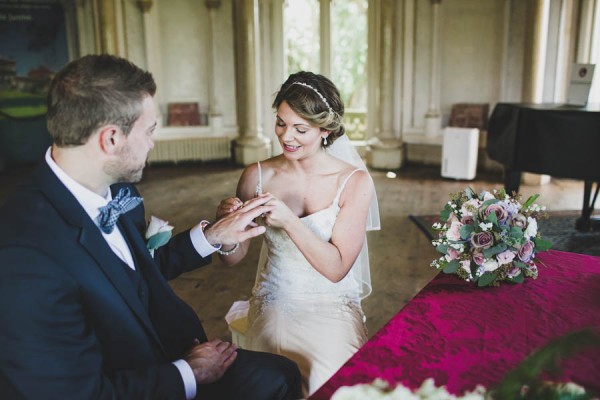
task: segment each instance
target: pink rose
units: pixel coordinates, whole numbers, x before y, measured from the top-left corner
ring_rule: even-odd
[[[519,249],[518,254],[518,258],[523,262],[529,262],[531,259],[533,255],[535,245],[532,241],[528,241],[523,244],[523,246]]]
[[[490,248],[493,244],[493,234],[490,232],[481,232],[474,234],[471,238],[471,242],[474,247],[479,248],[485,248],[483,249]]]
[[[472,258],[474,262],[478,265],[482,265],[483,264],[485,259],[483,253],[479,251],[474,251],[472,255]]]
[[[449,240],[455,241],[459,241],[461,239],[460,234],[460,230],[463,225],[462,223],[457,220],[455,220],[451,223],[450,227],[446,233],[446,238]]]
[[[499,222],[503,222],[507,220],[508,218],[508,213],[506,209],[500,203],[496,203],[488,206],[483,212],[483,217],[485,218],[491,214],[492,212],[496,214],[497,219]]]
[[[446,259],[449,261],[456,259],[457,259],[460,257],[460,253],[455,249],[451,247],[448,247]]]
[[[503,265],[508,264],[515,258],[515,253],[509,250],[506,250],[506,251],[499,253],[496,257],[499,263],[499,265]]]

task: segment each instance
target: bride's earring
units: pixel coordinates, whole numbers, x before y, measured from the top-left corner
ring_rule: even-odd
[[[327,144],[327,137],[323,137],[323,145],[326,146]]]

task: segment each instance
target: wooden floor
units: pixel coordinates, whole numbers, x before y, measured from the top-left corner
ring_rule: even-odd
[[[405,166],[392,178],[386,177],[386,171],[372,171],[379,202],[383,230],[368,233],[368,240],[370,252],[373,294],[362,302],[370,335],[375,333],[425,285],[438,272],[428,265],[437,253],[416,226],[408,219],[408,215],[437,214],[447,200],[448,193],[458,191],[470,186],[477,191],[502,187],[500,173],[479,174],[474,181],[457,181],[440,178],[439,167]],[[139,186],[148,213],[169,221],[180,231],[197,223],[202,219],[214,220],[215,209],[220,199],[233,195],[242,169],[226,164],[149,165]],[[249,254],[241,264],[231,267],[224,266],[216,259],[211,266],[185,274],[171,282],[175,291],[194,308],[202,320],[209,338],[230,339],[224,316],[234,300],[248,299],[255,277],[259,243],[256,239]],[[524,196],[540,192],[539,204],[545,204],[549,210],[581,209],[583,195],[583,182],[553,179],[550,184],[542,186],[522,186],[521,191]],[[12,167],[0,173],[0,204],[13,189],[16,183],[30,171],[31,167]]]

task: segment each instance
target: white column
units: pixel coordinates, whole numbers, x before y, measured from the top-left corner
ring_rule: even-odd
[[[440,135],[441,127],[440,96],[438,55],[439,57],[439,13],[441,0],[431,0],[432,6],[432,24],[431,53],[430,76],[429,107],[425,117],[425,132],[426,136],[436,136]]]
[[[325,76],[331,77],[331,66],[332,62],[331,57],[332,52],[331,49],[331,0],[320,0],[320,73]]]
[[[594,9],[596,0],[581,0],[581,7],[579,29],[577,48],[577,54],[576,59],[578,63],[589,63],[591,58],[592,48],[591,49],[594,23]]]
[[[240,129],[240,134],[235,143],[235,157],[237,164],[248,165],[271,156],[271,141],[263,136],[260,124],[261,82],[259,75],[260,67],[260,59],[257,53],[259,48],[258,23],[258,5],[256,0],[235,0],[234,4],[236,52],[236,80],[237,96],[239,104],[238,109],[238,117]]]
[[[379,127],[379,85],[380,79],[379,58],[380,50],[379,46],[380,40],[381,12],[380,14],[381,0],[370,0],[368,4],[368,34],[367,75],[368,82],[367,91],[368,98],[367,105],[367,131],[366,135],[368,139],[373,139],[378,135]]]
[[[368,164],[373,168],[384,169],[397,169],[401,167],[403,162],[402,151],[402,141],[394,136],[394,117],[396,106],[394,100],[394,77],[395,33],[394,29],[395,23],[395,0],[380,0],[378,11],[379,24],[374,25],[380,29],[376,36],[378,40],[374,47],[379,49],[378,67],[377,82],[377,112],[369,115],[374,115],[377,120],[375,124],[377,128],[374,135],[369,142]],[[370,41],[369,49],[373,48]],[[369,61],[374,59],[369,57]]]
[[[138,5],[143,14],[144,39],[146,60],[146,67],[148,71],[152,73],[154,79],[157,86],[155,97],[157,108],[157,121],[160,127],[167,124],[163,120],[161,108],[164,102],[164,98],[162,94],[164,91],[161,59],[160,52],[161,45],[160,40],[160,35],[158,11],[158,4],[159,0],[138,0]]]
[[[524,101],[536,103],[541,103],[543,99],[543,93],[545,73],[548,23],[550,4],[549,0],[532,0],[530,3],[530,18],[531,28],[530,32],[531,36],[531,49],[528,70],[525,77],[525,83],[523,93]],[[527,185],[542,185],[550,182],[550,176],[530,173],[522,173],[522,182]]]
[[[214,133],[219,132],[223,125],[223,117],[216,93],[215,82],[219,80],[218,71],[218,55],[216,49],[216,33],[215,28],[217,23],[216,19],[217,17],[216,13],[221,5],[221,0],[205,0],[205,4],[209,12],[209,24],[208,35],[209,51],[210,57],[207,57],[207,63],[206,67],[208,72],[209,100],[209,121],[211,129]]]
[[[286,77],[284,77],[284,44],[282,32],[283,32],[283,12],[284,2],[281,0],[260,0],[260,26],[262,73],[262,91],[263,95],[261,101],[262,126],[264,136],[273,142],[272,155],[277,155],[282,153],[281,147],[276,144],[276,137],[274,129],[275,117],[272,107],[273,95],[280,87]]]

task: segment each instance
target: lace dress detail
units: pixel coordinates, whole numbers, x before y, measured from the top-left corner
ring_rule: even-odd
[[[360,304],[360,289],[358,283],[349,274],[339,282],[333,283],[314,269],[293,242],[282,229],[267,227],[265,235],[266,256],[264,263],[260,263],[256,282],[250,302],[246,340],[250,349],[277,353],[289,357],[299,365],[304,380],[305,394],[310,394],[320,387],[366,340],[366,329],[363,321],[364,317]],[[301,218],[302,223],[323,240],[330,241],[339,210],[339,199],[348,180],[358,169],[348,175],[340,186],[332,203],[326,208]],[[262,193],[262,182],[260,164],[258,164],[259,176],[256,193]]]

